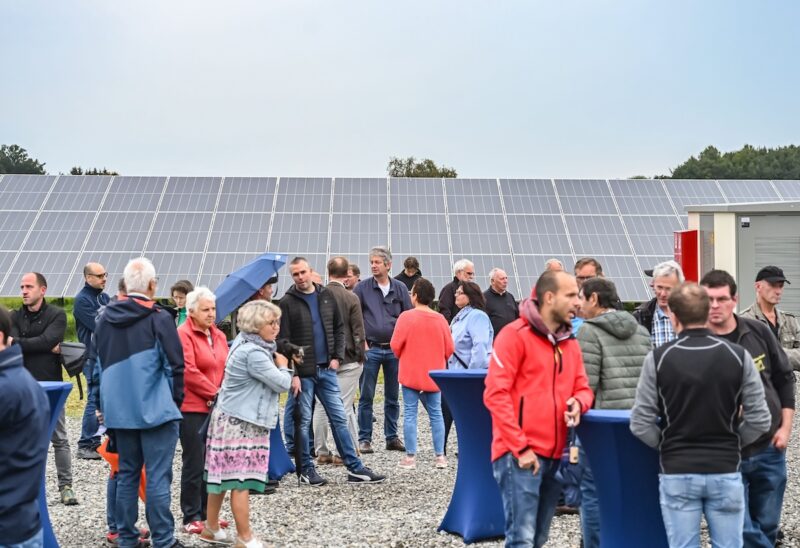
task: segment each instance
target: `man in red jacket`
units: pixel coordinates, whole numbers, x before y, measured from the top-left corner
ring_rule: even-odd
[[[494,476],[499,486],[504,505],[506,546],[543,546],[547,540],[550,526],[561,489],[555,475],[567,438],[567,426],[577,426],[581,415],[591,407],[593,396],[584,369],[580,347],[572,335],[570,319],[578,307],[578,288],[574,276],[562,271],[548,271],[541,275],[530,299],[524,300],[520,306],[520,317],[506,326],[496,338],[487,376],[484,402],[492,415],[493,429],[492,454]]]

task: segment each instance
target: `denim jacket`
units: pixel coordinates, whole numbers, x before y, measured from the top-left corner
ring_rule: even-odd
[[[219,395],[217,404],[223,412],[229,415],[265,428],[274,429],[277,423],[280,393],[288,391],[292,378],[292,372],[287,369],[279,369],[275,366],[272,355],[265,349],[251,342],[243,341],[241,333],[234,341],[225,369],[224,378]]]

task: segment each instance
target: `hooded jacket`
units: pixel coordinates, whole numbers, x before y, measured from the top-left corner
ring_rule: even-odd
[[[24,367],[21,349],[17,344],[0,351],[0,441],[0,521],[0,545],[15,545],[29,539],[42,527],[39,513],[38,496],[45,470],[49,441],[48,430],[50,405],[44,391]]]
[[[101,368],[100,389],[100,402],[107,428],[148,429],[182,417],[179,409],[184,398],[184,362],[182,348],[173,319],[167,312],[154,306],[154,302],[141,295],[130,295],[107,305],[97,319],[95,333],[95,352]]]
[[[591,319],[585,320],[577,336],[582,353],[589,385],[595,394],[594,407],[600,409],[629,409],[633,406],[638,381],[643,363],[652,346],[650,337],[646,329],[628,312],[613,310]]]
[[[312,377],[316,375],[316,369],[317,361],[315,355],[314,335],[311,311],[296,286],[292,285],[286,292],[279,305],[282,312],[279,339],[287,339],[294,344],[304,347],[305,353],[303,363],[295,367],[295,374],[301,377]],[[327,289],[315,283],[323,328],[325,333],[329,358],[338,360],[343,363],[345,346],[344,329],[336,300]]]
[[[538,304],[534,299],[527,299],[520,304],[520,318],[507,325],[496,337],[485,383],[484,402],[492,417],[492,456],[493,462],[510,451],[517,458],[529,448],[542,457],[560,459],[567,439],[567,429],[564,418],[567,400],[573,396],[580,404],[582,414],[590,408],[593,398],[584,369],[580,348],[573,336],[569,324],[562,325],[556,333],[549,332],[539,313]]]

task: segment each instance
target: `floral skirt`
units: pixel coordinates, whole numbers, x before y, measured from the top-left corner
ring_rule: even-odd
[[[228,415],[215,407],[210,418],[206,449],[206,457],[204,478],[207,484],[207,492],[216,494],[231,490],[255,490],[263,493],[267,482],[269,457],[269,429],[248,422]]]

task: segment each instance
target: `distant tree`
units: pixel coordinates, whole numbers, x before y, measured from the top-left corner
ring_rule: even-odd
[[[453,178],[457,177],[457,173],[455,169],[444,166],[439,167],[431,159],[424,159],[418,162],[414,157],[402,158],[392,157],[389,162],[387,168],[388,176],[394,177],[433,178]]]
[[[96,168],[88,169],[85,172],[81,167],[77,166],[70,169],[70,175],[104,175],[117,176],[120,174],[115,171],[111,171],[105,168],[105,167],[100,170]]]
[[[644,179],[648,179],[650,178],[644,175],[636,175],[628,178],[628,179],[634,180]]]
[[[44,168],[44,164],[35,159],[30,157],[25,149],[15,144],[13,145],[0,145],[0,174],[4,173],[15,174],[46,174]]]
[[[693,156],[671,171],[671,178],[677,179],[800,179],[800,147],[793,145],[775,148],[756,148],[750,145],[745,145],[741,150],[724,153],[712,146],[708,146],[697,157]]]

